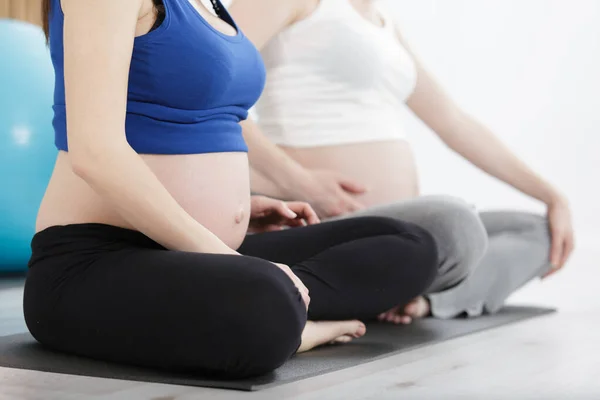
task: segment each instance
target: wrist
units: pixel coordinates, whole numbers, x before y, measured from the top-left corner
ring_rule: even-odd
[[[209,254],[230,255],[235,255],[240,256],[241,254],[224,244],[223,245],[223,246],[202,249],[197,252]]]
[[[561,205],[565,205],[569,204],[567,199],[563,194],[558,191],[554,189],[552,189],[549,193],[545,202],[548,207],[552,206]]]
[[[310,189],[310,184],[312,181],[312,177],[310,171],[299,165],[295,166],[291,166],[284,174],[280,174],[276,177],[273,180],[283,198],[296,201],[307,201],[309,196],[307,194]]]
[[[195,239],[193,248],[191,251],[199,253],[213,254],[232,255],[241,255],[225,243],[219,237],[202,226],[203,229],[194,236]]]

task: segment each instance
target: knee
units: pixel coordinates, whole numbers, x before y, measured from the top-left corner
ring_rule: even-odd
[[[552,242],[548,219],[544,216],[537,214],[526,212],[514,212],[512,215],[514,234],[523,241],[528,243],[532,246],[542,249],[545,254],[549,254]],[[507,234],[511,234],[508,231]]]
[[[297,350],[301,342],[301,335],[306,323],[306,309],[298,291],[285,274],[275,267],[269,273],[250,283],[256,295],[254,299],[243,299],[244,304],[240,304],[239,313],[243,314],[242,319],[235,324],[234,331],[237,343],[237,349],[231,349],[235,361],[226,367],[228,377],[241,378],[266,374],[276,369],[286,362]],[[261,268],[269,268],[268,265]]]
[[[437,275],[438,265],[438,252],[436,243],[431,233],[427,230],[417,225],[396,220],[391,220],[387,222],[397,227],[397,233],[380,239],[379,244],[379,249],[374,249],[378,254],[391,261],[389,282],[397,282],[404,287],[408,279],[416,295],[423,293]]]
[[[488,248],[488,236],[484,225],[476,209],[464,200],[450,196],[432,196],[427,198],[429,211],[428,216],[429,221],[425,225],[433,235],[439,250],[441,261],[452,266],[456,280],[461,280],[469,275],[483,257]]]
[[[491,211],[480,214],[484,224],[488,228],[490,237],[502,235],[513,237],[525,242],[531,243],[540,246],[550,247],[551,239],[551,235],[547,218],[541,215],[529,212],[521,211]]]
[[[533,239],[537,239],[541,242],[550,242],[550,237],[549,224],[547,218],[544,216],[537,214],[525,212],[514,213],[514,217],[517,221],[515,224],[515,228],[524,235],[529,236]]]

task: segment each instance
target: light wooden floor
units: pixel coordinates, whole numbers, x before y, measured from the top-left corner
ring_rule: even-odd
[[[600,275],[597,261],[600,257],[600,251],[590,247],[579,249],[567,271],[543,284],[533,284],[514,296],[513,302],[560,306],[561,310],[558,314],[466,337],[346,370],[254,393],[237,392],[79,377],[0,368],[0,399],[61,399],[123,399],[184,400],[206,398],[227,400],[236,399],[299,399],[303,400],[392,399],[443,399],[447,400],[494,399],[600,399],[600,297],[596,291]],[[23,331],[24,327],[21,318],[9,317],[20,314],[20,289],[0,291],[0,334]]]

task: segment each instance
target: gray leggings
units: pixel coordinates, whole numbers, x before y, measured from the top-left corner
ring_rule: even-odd
[[[374,207],[344,216],[343,218],[361,216],[383,216],[396,218],[419,225],[429,231],[435,239],[439,250],[439,267],[438,276],[426,293],[431,303],[432,315],[439,318],[450,318],[463,314],[474,316],[498,311],[511,294],[533,279],[546,273],[550,268],[549,258],[550,242],[547,221],[544,217],[526,212],[502,211],[477,213],[471,205],[459,199],[448,196],[422,196],[417,198],[382,206]]]

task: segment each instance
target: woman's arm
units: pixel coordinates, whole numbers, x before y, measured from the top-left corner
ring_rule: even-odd
[[[250,119],[242,122],[243,134],[249,149],[249,157],[252,169],[251,174],[251,185],[253,192],[259,193],[286,200],[298,200],[310,203],[320,216],[328,217],[347,213],[364,208],[361,204],[353,198],[351,194],[360,194],[365,192],[365,187],[348,179],[335,171],[319,170],[308,170],[299,164],[265,136],[255,122]]]
[[[315,171],[307,170],[265,137],[256,123],[249,119],[242,123],[243,134],[249,148],[249,159],[253,170],[252,179],[252,187],[253,191],[284,199],[305,201],[311,203],[321,216],[331,216],[353,211],[363,207],[350,195],[363,193],[365,189],[360,185],[340,176],[332,171]],[[271,39],[286,28],[309,15],[318,5],[319,0],[235,0],[228,9],[238,25],[247,37],[260,49]]]
[[[399,39],[415,60],[417,71],[417,84],[414,92],[408,100],[407,105],[419,118],[435,132],[448,147],[482,170],[522,192],[545,203],[548,207],[553,239],[553,246],[551,258],[553,265],[562,266],[573,248],[573,235],[569,208],[566,199],[560,192],[531,169],[513,153],[485,126],[459,108],[425,69],[398,32]]]
[[[113,207],[132,225],[141,232],[169,249],[198,252],[237,254],[184,211],[140,157],[126,142],[125,125],[128,77],[136,26],[143,0],[61,0],[65,16],[64,35],[64,51],[69,157],[74,172],[83,179],[109,204]]]
[[[259,127],[253,120],[249,118],[241,123],[243,135],[249,149],[249,158],[252,169],[251,176],[251,186],[253,191],[259,193],[273,197],[284,199],[289,199],[294,193],[294,189],[298,187],[307,180],[308,171],[267,138],[261,131]]]
[[[296,22],[306,17],[318,4],[319,0],[233,0],[228,9],[233,18],[244,33],[253,43],[258,49],[262,49],[269,41],[279,33]]]
[[[545,203],[551,202],[558,194],[554,188],[537,175],[519,159],[485,126],[460,109],[423,66],[413,53],[409,50],[415,62],[417,70],[417,83],[414,91],[407,102],[408,107],[427,125],[434,131],[447,146],[484,171],[523,192]],[[400,39],[408,50],[407,45],[399,35]]]

